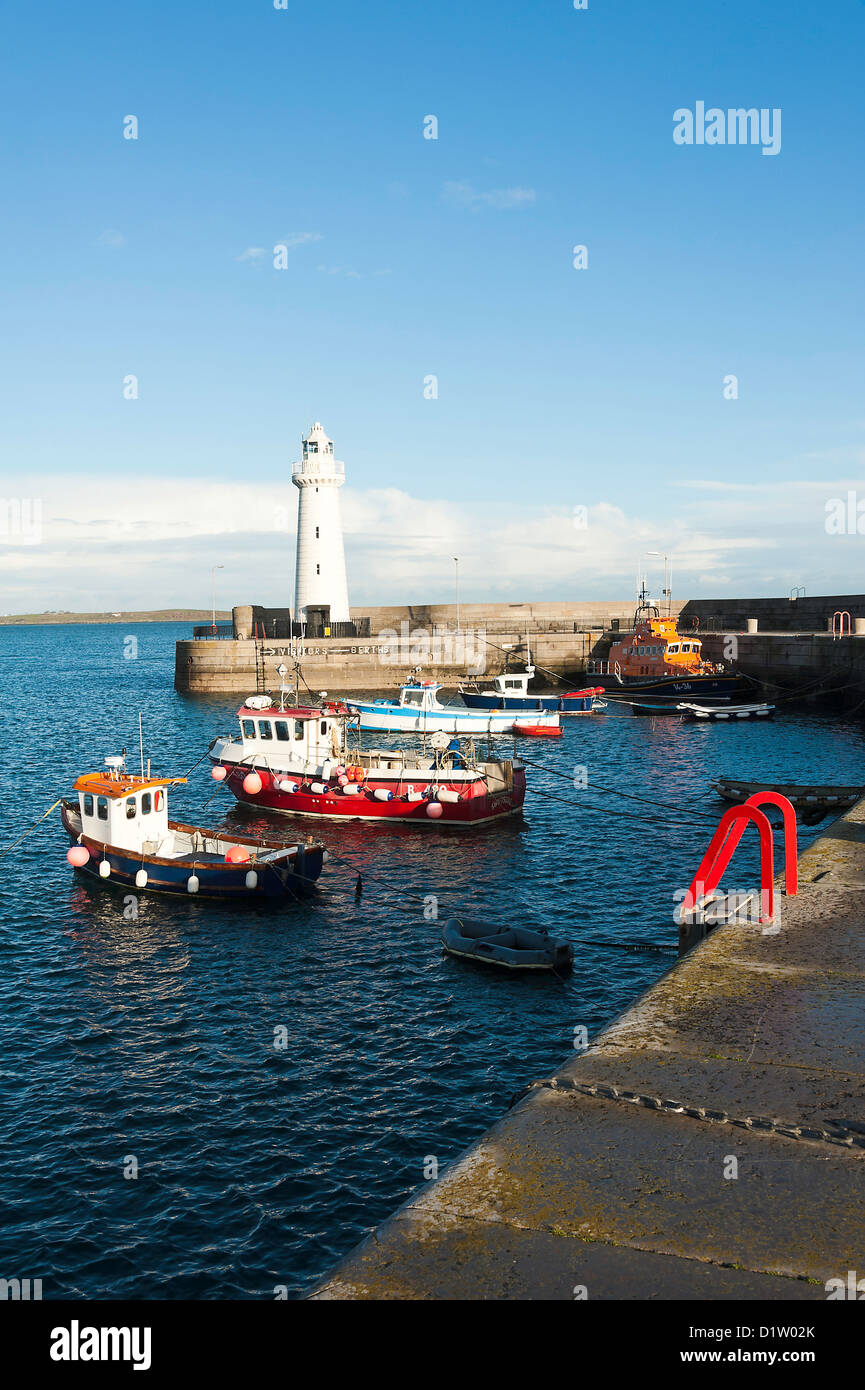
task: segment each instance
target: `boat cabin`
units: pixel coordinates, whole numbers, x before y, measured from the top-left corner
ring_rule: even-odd
[[[124,759],[119,756],[106,759],[106,772],[84,774],[77,779],[73,788],[77,792],[82,835],[118,848],[139,851],[147,847],[147,852],[154,853],[173,838],[168,823],[168,786],[186,782],[187,778],[164,778],[136,777],[126,773]]]
[[[276,755],[293,760],[304,766],[316,765],[329,758],[337,758],[344,753],[346,746],[345,726],[351,716],[348,707],[335,702],[318,707],[293,707],[281,709],[271,705],[260,708],[247,703],[237,712],[244,752],[264,757]]]
[[[493,679],[492,684],[494,693],[500,696],[509,696],[528,697],[528,681],[534,677],[535,667],[529,664],[523,672],[506,671]]]

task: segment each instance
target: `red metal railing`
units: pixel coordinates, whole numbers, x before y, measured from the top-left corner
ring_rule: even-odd
[[[846,610],[836,610],[832,618],[832,632],[833,640],[837,639],[846,635],[851,635],[852,627],[851,613]]]
[[[758,808],[762,804],[773,804],[783,811],[785,867],[785,886],[788,897],[798,893],[797,840],[796,812],[791,802],[777,792],[766,791],[753,794],[744,804],[730,808],[722,817],[682,905],[681,914],[683,920],[695,910],[696,904],[713,892],[718,885],[748,824],[755,823],[760,835],[761,889],[761,921],[771,921],[774,916],[774,863],[772,826],[765,814]]]

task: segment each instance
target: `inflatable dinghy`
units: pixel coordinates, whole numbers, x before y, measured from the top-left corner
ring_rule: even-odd
[[[442,935],[442,942],[446,951],[453,955],[509,969],[540,970],[559,970],[568,968],[573,964],[574,952],[570,944],[546,934],[520,927],[509,928],[469,919],[453,918],[446,922]]]

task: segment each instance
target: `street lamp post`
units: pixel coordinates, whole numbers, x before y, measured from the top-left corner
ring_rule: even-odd
[[[212,587],[212,631],[215,636],[216,633],[215,606],[215,574],[217,569],[223,569],[224,565],[218,564],[211,567]]]
[[[461,630],[460,621],[459,579],[459,557],[454,555],[455,569],[455,583],[456,605],[456,624],[458,634]]]

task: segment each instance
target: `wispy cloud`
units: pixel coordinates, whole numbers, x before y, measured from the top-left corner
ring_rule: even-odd
[[[299,233],[293,233],[280,239],[280,243],[286,246],[290,249],[295,249],[296,247],[321,240],[321,234],[317,232],[303,232]]]
[[[98,244],[115,249],[125,246],[127,243],[126,237],[120,232],[114,229],[107,229],[100,234],[97,240]]]
[[[240,255],[235,258],[237,262],[260,262],[267,254],[266,248],[261,247],[247,247]]]
[[[443,199],[474,210],[487,207],[497,210],[519,210],[536,202],[536,193],[534,189],[521,187],[512,187],[489,190],[478,190],[469,181],[448,181],[443,185],[442,195]]]
[[[321,264],[316,267],[318,271],[333,276],[337,275],[347,278],[354,278],[358,279],[362,278],[360,273],[350,267],[337,266],[329,266]]]

